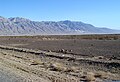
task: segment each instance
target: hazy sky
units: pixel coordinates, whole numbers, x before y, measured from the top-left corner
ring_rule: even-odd
[[[57,21],[64,20],[81,21],[87,23],[89,23],[99,27],[107,27],[116,29],[120,29],[120,0],[0,0],[0,15],[8,18],[11,17],[22,17],[27,18],[32,20],[43,21]]]

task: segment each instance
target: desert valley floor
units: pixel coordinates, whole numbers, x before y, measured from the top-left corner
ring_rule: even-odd
[[[44,36],[0,36],[0,80],[3,82],[14,82],[92,82],[109,82],[116,81],[120,80],[120,35],[51,35],[47,36],[48,35]],[[7,77],[7,79],[3,78]]]

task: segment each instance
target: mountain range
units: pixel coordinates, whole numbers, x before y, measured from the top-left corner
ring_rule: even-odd
[[[42,21],[40,22],[36,21],[32,21],[28,19],[18,17],[10,18],[5,18],[1,16],[0,17],[0,35],[50,35],[57,34],[55,35],[68,34],[72,34],[70,35],[75,34],[102,34],[106,33],[111,34],[116,33],[120,33],[120,30],[116,30],[107,28],[100,28],[99,26],[99,28],[94,26],[90,24],[87,24],[82,22],[74,21],[69,21],[69,20],[54,22],[56,21]]]

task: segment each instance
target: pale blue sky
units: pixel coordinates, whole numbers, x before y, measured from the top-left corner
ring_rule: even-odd
[[[120,29],[120,0],[0,0],[0,16],[7,17],[7,18],[12,17],[22,17],[27,18],[32,20],[41,21],[59,21],[64,20],[81,21],[87,23],[89,23],[99,27],[106,27],[116,29]]]

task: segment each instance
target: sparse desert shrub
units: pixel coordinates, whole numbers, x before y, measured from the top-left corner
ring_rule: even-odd
[[[97,78],[101,78],[105,79],[108,78],[108,74],[102,71],[100,71],[94,74],[96,75],[93,75]]]
[[[96,78],[92,75],[87,75],[85,78],[87,82],[95,81]]]
[[[59,71],[68,72],[69,70],[66,66],[60,63],[52,63],[54,64],[49,64],[48,68],[53,71]]]
[[[71,68],[70,66],[70,70],[73,72],[77,72],[76,73],[80,71],[79,68],[79,67],[72,66]]]
[[[61,50],[58,51],[62,53],[65,52],[65,49],[61,49]]]
[[[104,57],[102,56],[96,56],[98,57],[94,57],[94,59],[104,59]]]
[[[53,52],[50,50],[48,50],[48,52]]]
[[[32,60],[30,65],[44,65],[44,62],[41,61],[36,59],[37,60]]]
[[[98,56],[98,59],[103,59],[105,57],[101,56]]]
[[[97,38],[100,40],[104,40],[104,38],[102,37]]]
[[[61,53],[67,54],[72,52],[72,50],[60,49],[62,50],[57,51]]]
[[[90,45],[93,46],[93,44]]]
[[[87,76],[84,78],[88,81],[95,81],[94,73],[90,72],[87,72]]]
[[[83,76],[80,78],[83,78],[85,82],[89,82],[97,80],[96,79],[94,75],[94,73],[90,72],[84,72]]]
[[[119,38],[114,36],[113,39],[115,40],[119,39]]]

